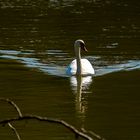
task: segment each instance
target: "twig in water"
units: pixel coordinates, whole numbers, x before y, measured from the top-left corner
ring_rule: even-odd
[[[86,133],[87,134],[91,134],[91,135],[99,140],[105,140],[105,138],[104,138],[92,131],[88,131],[83,128],[81,128],[82,132]]]
[[[2,98],[0,98],[1,101],[3,101],[7,102],[14,107],[14,109],[18,112],[18,116],[21,117],[22,117],[22,114],[18,106],[12,101],[8,99]],[[8,125],[15,134],[17,136],[18,140],[21,140],[20,136],[15,127],[10,123],[8,123]]]
[[[35,119],[36,120],[46,122],[55,123],[61,125],[62,125],[68,129],[73,133],[75,134],[75,138],[78,139],[79,137],[83,138],[87,140],[93,140],[93,138],[91,138],[88,134],[87,136],[88,132],[90,134],[96,138],[100,140],[105,140],[105,139],[91,131],[88,131],[83,128],[82,129],[81,128],[82,132],[78,130],[73,126],[62,120],[55,119],[51,118],[43,117],[35,115],[22,115],[22,114],[18,106],[11,100],[3,98],[0,98],[1,101],[3,101],[7,102],[14,107],[14,108],[18,113],[18,117],[14,118],[7,119],[3,120],[0,121],[0,124],[8,124],[8,125],[13,131],[16,135],[18,139],[18,140],[22,140],[21,139],[16,129],[16,128],[11,125],[11,122],[25,120]],[[87,134],[85,134],[86,132]]]
[[[22,140],[21,139],[18,132],[17,131],[15,127],[14,127],[9,123],[8,122],[8,126],[12,129],[16,136],[17,136],[18,140]]]
[[[12,100],[3,98],[0,98],[1,101],[3,101],[7,102],[14,107],[14,108],[18,113],[19,117],[20,116],[21,118],[22,114],[19,108]]]
[[[67,128],[72,132],[74,133],[77,138],[80,137],[81,137],[87,140],[93,140],[91,137],[83,133],[78,130],[73,126],[62,120],[55,119],[51,118],[44,117],[33,115],[26,115],[24,116],[23,116],[19,117],[21,116],[14,118],[2,120],[1,119],[0,124],[5,124],[16,121],[27,120],[34,119],[40,121],[46,122],[55,123],[62,125]]]

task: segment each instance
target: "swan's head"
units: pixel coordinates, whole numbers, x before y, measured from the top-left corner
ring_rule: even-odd
[[[74,46],[76,48],[80,48],[85,51],[87,52],[87,49],[86,49],[84,41],[80,39],[79,39],[75,41]]]

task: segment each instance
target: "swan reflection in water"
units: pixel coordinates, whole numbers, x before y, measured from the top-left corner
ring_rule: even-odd
[[[92,76],[82,76],[78,75],[80,76],[74,76],[70,77],[70,82],[72,89],[73,93],[74,91],[75,96],[75,100],[76,112],[79,114],[77,115],[84,119],[85,118],[85,114],[88,107],[88,103],[87,99],[88,95],[87,93],[89,93],[89,88],[92,82]]]

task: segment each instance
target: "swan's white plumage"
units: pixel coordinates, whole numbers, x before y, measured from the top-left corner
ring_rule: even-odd
[[[66,71],[66,74],[69,75],[91,75],[95,74],[95,72],[90,62],[86,59],[81,59],[81,49],[85,51],[87,51],[87,49],[86,49],[84,41],[79,39],[80,40],[76,40],[74,44],[74,47],[76,59],[73,60],[68,67]]]
[[[82,75],[91,75],[95,74],[95,72],[90,62],[86,59],[81,59],[82,71]],[[77,69],[77,64],[76,59],[74,59],[67,68],[66,74],[71,75],[76,75]]]

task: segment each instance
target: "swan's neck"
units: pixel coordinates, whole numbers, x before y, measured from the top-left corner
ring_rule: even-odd
[[[77,72],[76,73],[77,75],[81,75],[82,71],[81,62],[81,53],[80,55],[81,52],[80,47],[75,47],[75,51],[77,63]]]

